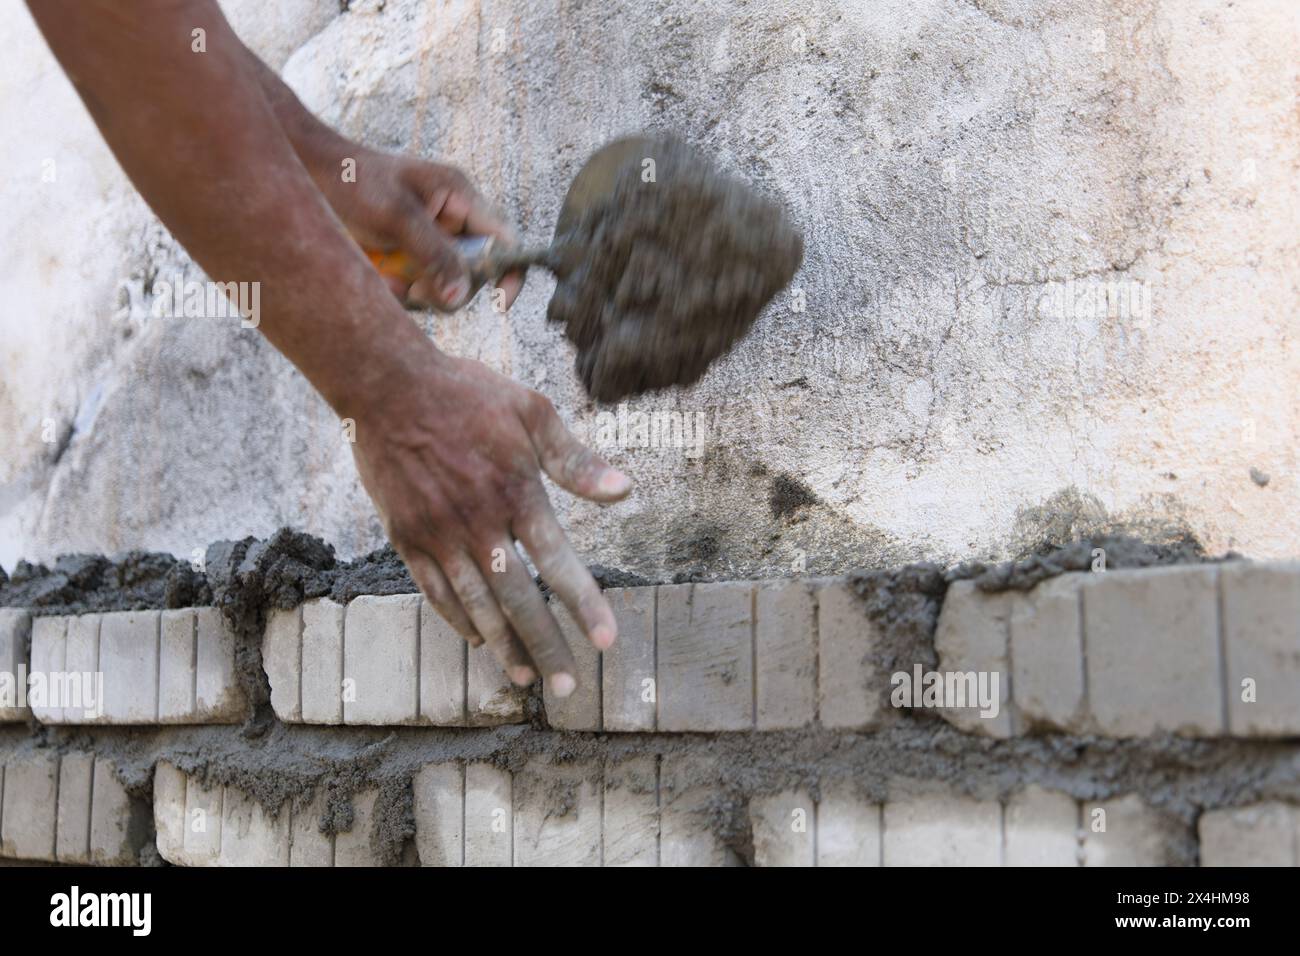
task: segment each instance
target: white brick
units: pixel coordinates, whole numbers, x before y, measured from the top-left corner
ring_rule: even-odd
[[[1176,827],[1170,820],[1147,805],[1137,795],[1128,795],[1122,798],[1099,803],[1083,802],[1084,866],[1131,867],[1164,866],[1171,864],[1171,845],[1177,837]],[[1104,821],[1105,831],[1094,829]],[[1098,809],[1104,811],[1104,817],[1097,814]]]
[[[29,704],[36,719],[44,723],[60,723],[63,716],[63,708],[49,705],[54,702],[51,693],[51,677],[65,672],[66,656],[66,633],[68,617],[35,617],[32,622],[29,678],[32,679]]]
[[[845,785],[826,788],[817,809],[817,866],[822,867],[837,867],[852,866],[877,867],[881,865],[881,807],[862,798]]]
[[[17,707],[18,700],[23,696],[27,656],[25,649],[28,643],[31,631],[31,617],[26,610],[14,608],[0,608],[0,723],[26,720],[29,713],[27,707]]]
[[[211,789],[205,789],[192,777],[187,777],[185,815],[183,823],[182,848],[177,863],[188,866],[213,866],[219,862],[222,834],[224,788],[218,785]]]
[[[749,809],[756,866],[764,867],[810,867],[815,865],[816,812],[813,800],[806,791],[786,791],[778,794],[754,797],[750,800]]]
[[[1025,866],[1077,867],[1080,862],[1079,824],[1080,812],[1077,802],[1068,795],[1032,785],[1010,798],[1005,809],[1005,843],[1004,866]]]
[[[743,581],[717,584],[692,584],[659,587],[657,616],[658,660],[659,730],[668,732],[745,730],[753,728],[753,680],[752,585]]]
[[[999,866],[1001,853],[1001,807],[997,802],[976,800],[958,796],[923,795],[889,800],[884,805],[884,865],[890,866]]]
[[[514,688],[510,683],[502,668],[485,644],[467,651],[467,725],[472,726],[490,726],[524,721],[523,692]]]
[[[102,615],[100,626],[100,668],[103,674],[104,715],[106,722],[116,724],[153,724],[158,720],[158,681],[160,626],[160,611],[108,612]]]
[[[657,866],[659,835],[658,802],[658,773],[656,757],[643,756],[608,766],[605,773],[605,790],[602,835],[602,858],[604,866]]]
[[[225,787],[222,804],[222,831],[219,860],[220,866],[243,866],[276,867],[289,865],[290,843],[290,811],[287,804],[276,817],[271,817],[254,798],[233,787]]]
[[[543,682],[547,722],[556,729],[583,731],[596,731],[601,729],[601,656],[561,602],[554,598],[548,604],[575,659],[577,687],[568,698],[557,698]]]
[[[564,764],[536,757],[514,776],[514,865],[519,866],[599,866],[601,843],[601,795],[598,783],[592,779],[590,766],[579,764]]]
[[[194,608],[197,634],[197,662],[195,708],[192,721],[206,723],[237,723],[243,719],[247,706],[246,699],[236,677],[236,638],[221,611],[213,607]]]
[[[464,853],[464,829],[465,817],[464,794],[464,769],[459,763],[450,762],[425,765],[413,778],[413,799],[416,830],[416,847],[421,864],[425,866],[461,866]]]
[[[147,807],[133,800],[115,776],[113,761],[97,757],[94,762],[90,828],[90,862],[95,865],[110,866],[135,865],[139,851],[147,839]]]
[[[1084,672],[1081,624],[1081,605],[1080,588],[1084,574],[1064,574],[1041,583],[1026,594],[1014,596],[1010,620],[1011,650],[1011,691],[1018,712],[1028,721],[1054,729],[1079,732],[1085,729]]]
[[[158,710],[160,723],[186,723],[194,713],[197,654],[197,633],[195,616],[192,608],[165,610],[161,612],[161,631]]]
[[[1297,856],[1297,845],[1300,841],[1300,808],[1284,803],[1268,802],[1243,807],[1208,811],[1201,815],[1198,826],[1200,845],[1200,865],[1206,867],[1243,866],[1264,866],[1291,867],[1300,866],[1300,860]]]
[[[459,726],[464,724],[466,717],[466,677],[468,642],[426,601],[421,603],[420,660],[420,715],[423,721],[439,726]]]
[[[279,719],[288,722],[299,722],[303,721],[301,696],[302,650],[301,636],[302,626],[302,608],[298,607],[290,610],[272,609],[268,611],[263,636],[262,650],[263,666],[270,684],[272,708]]]
[[[302,721],[309,723],[336,725],[343,723],[343,668],[345,606],[326,598],[306,602],[302,606],[301,699]]]
[[[939,658],[938,671],[946,675],[953,672],[987,675],[990,689],[993,674],[997,674],[999,705],[997,716],[984,717],[978,702],[968,701],[967,707],[944,707],[936,711],[952,725],[966,732],[1005,738],[1013,733],[1013,708],[1011,704],[1011,670],[1008,656],[1009,620],[1015,595],[1011,593],[984,594],[971,581],[958,581],[949,586],[942,608],[935,635],[935,649]]]
[[[761,584],[755,592],[755,626],[757,730],[797,728],[812,723],[816,716],[817,668],[815,622],[815,601],[810,584],[800,579]]]
[[[65,668],[71,679],[80,681],[81,703],[88,706],[65,707],[63,715],[63,721],[78,723],[103,723],[106,718],[102,715],[103,703],[103,682],[100,677],[99,645],[101,614],[72,616],[67,619],[65,660]]]
[[[888,686],[888,675],[876,674],[869,658],[876,638],[863,604],[844,580],[823,582],[816,591],[818,623],[819,687],[818,711],[821,724],[828,728],[862,730],[875,728],[880,721],[882,693]]]
[[[714,793],[708,782],[717,778],[710,762],[698,757],[684,757],[668,754],[662,759],[660,787],[661,827],[660,866],[727,866],[735,863],[735,856],[716,834],[713,827],[712,804]]]
[[[474,762],[466,764],[464,770],[464,866],[511,866],[513,861],[514,822],[513,815],[513,781],[509,773],[490,764]]]
[[[60,760],[58,782],[56,856],[61,863],[90,864],[90,845],[92,802],[95,762],[94,754],[86,752],[65,753]]]
[[[187,779],[184,773],[169,763],[161,761],[155,766],[153,788],[153,809],[157,848],[162,858],[173,864],[182,864],[184,859],[184,841],[186,825],[186,799]]]
[[[1232,734],[1246,736],[1300,736],[1300,563],[1268,564],[1233,562],[1222,565],[1220,572],[1223,609],[1224,644],[1226,651],[1228,717]],[[1254,681],[1255,701],[1243,701],[1243,680]]]
[[[386,725],[416,723],[419,715],[418,662],[421,599],[419,595],[396,595],[387,597],[360,596],[348,605],[345,626],[344,659],[344,677],[354,696],[344,696],[344,717],[347,724]]]
[[[320,822],[326,805],[326,793],[322,790],[316,793],[307,805],[292,808],[291,814],[289,862],[291,867],[329,867],[334,865],[334,835],[320,831]]]
[[[370,789],[354,793],[351,798],[354,815],[352,825],[348,831],[337,833],[334,838],[335,844],[334,865],[340,867],[370,867],[381,866],[382,862],[372,847],[377,790]]]
[[[603,729],[607,731],[653,731],[656,726],[655,610],[656,606],[655,588],[651,587],[609,589],[604,593],[614,613],[618,629],[618,637],[614,645],[602,655]]]
[[[1138,737],[1164,731],[1193,736],[1222,734],[1224,728],[1219,647],[1216,571],[1213,567],[1181,566],[1089,573],[1083,588],[1086,655],[1090,709],[1099,731],[1109,736]]]
[[[0,805],[0,856],[12,858],[53,862],[55,854],[57,798],[58,754],[47,751],[36,751],[12,757],[4,764],[3,801]]]

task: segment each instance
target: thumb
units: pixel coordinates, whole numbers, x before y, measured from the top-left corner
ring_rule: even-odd
[[[538,393],[532,393],[532,402],[524,416],[525,424],[543,469],[559,486],[576,495],[596,501],[613,502],[623,499],[632,489],[631,478],[610,465],[580,442],[565,426],[550,401]]]
[[[470,293],[470,278],[468,266],[455,248],[449,237],[438,227],[418,200],[411,196],[404,204],[396,233],[399,244],[417,263],[424,271],[425,275],[417,284],[424,284],[426,279],[431,281],[437,304],[447,309],[454,309],[463,305]]]

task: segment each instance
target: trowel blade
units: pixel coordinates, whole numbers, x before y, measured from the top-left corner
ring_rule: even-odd
[[[562,204],[557,220],[554,235],[558,237],[570,228],[582,213],[612,193],[619,173],[626,163],[654,155],[659,142],[653,138],[641,136],[630,136],[614,140],[599,149],[587,160],[573,180]]]

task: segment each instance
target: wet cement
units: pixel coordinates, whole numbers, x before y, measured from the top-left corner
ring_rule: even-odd
[[[557,274],[557,285],[548,309],[548,320],[561,324],[578,350],[576,373],[597,402],[614,402],[642,393],[694,383],[749,330],[763,307],[791,280],[802,262],[803,241],[782,209],[737,178],[722,173],[680,141],[642,139],[614,174],[612,189],[585,198],[577,214],[562,218],[545,264]],[[653,159],[653,181],[647,181],[646,159]]]

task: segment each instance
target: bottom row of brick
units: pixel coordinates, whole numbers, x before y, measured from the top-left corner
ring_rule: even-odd
[[[429,764],[413,778],[415,836],[401,863],[459,866],[602,865],[727,865],[741,862],[721,836],[731,807],[709,786],[710,764],[700,757],[667,755],[591,764],[536,759],[512,771],[482,762]],[[192,866],[371,866],[393,861],[379,819],[377,790],[352,793],[353,822],[346,832],[325,832],[325,795],[270,815],[253,797],[232,786],[207,786],[164,761],[156,766],[152,806],[123,789],[111,760],[88,753],[33,750],[10,756],[0,768],[0,858],[126,866],[137,862],[153,835],[159,856],[173,864]],[[817,798],[798,790],[752,797],[747,808],[755,864],[762,866],[924,865],[1155,866],[1186,861],[1186,828],[1133,795],[1093,803],[1031,785],[1004,802],[922,792],[873,803],[848,788],[824,788]],[[1273,802],[1204,813],[1198,826],[1201,865],[1299,865],[1300,807]]]

